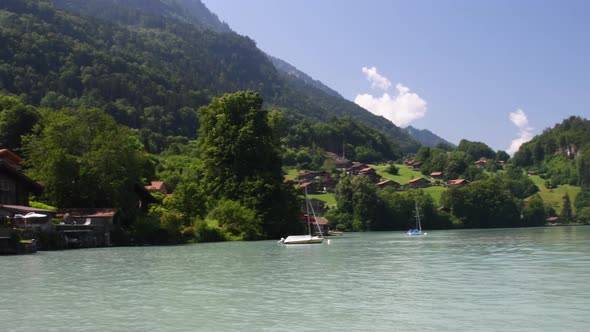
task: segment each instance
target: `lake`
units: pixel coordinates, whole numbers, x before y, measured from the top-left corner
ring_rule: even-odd
[[[45,252],[32,255],[0,257],[0,330],[5,331],[587,331],[590,327],[590,226],[513,229],[433,231],[425,237],[411,238],[399,232],[347,233],[343,236],[331,238],[331,244],[287,246],[272,241],[216,243],[166,247],[109,248]]]

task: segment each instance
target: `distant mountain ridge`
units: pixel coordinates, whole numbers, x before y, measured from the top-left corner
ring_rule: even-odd
[[[91,0],[87,1],[77,0],[48,0],[58,7],[74,12],[85,15],[109,20],[113,20],[130,24],[149,24],[149,15],[156,15],[176,19],[185,23],[190,23],[195,25],[200,28],[207,29],[220,33],[231,33],[233,32],[227,23],[223,22],[213,13],[199,0]],[[131,11],[125,10],[128,8],[141,8],[141,10]]]
[[[345,116],[382,132],[398,146],[399,153],[416,151],[421,145],[407,133],[384,118],[371,113],[352,102],[343,98],[335,91],[283,61],[269,56],[257,48],[253,39],[236,34],[199,0],[6,0],[0,3],[0,34],[5,46],[0,53],[0,68],[6,69],[0,79],[0,88],[9,93],[28,96],[26,102],[53,108],[68,107],[99,107],[125,125],[139,129],[152,140],[163,142],[168,137],[179,136],[193,138],[198,125],[192,111],[210,102],[211,98],[239,90],[251,90],[260,93],[268,107],[281,110],[297,119],[318,123]],[[19,43],[27,39],[30,43]]]
[[[428,147],[435,147],[440,144],[445,144],[456,148],[456,145],[446,140],[435,134],[429,130],[425,129],[418,129],[412,126],[409,126],[403,129],[408,133],[421,144]]]
[[[268,55],[269,58],[277,70],[283,73],[288,76],[292,77],[300,81],[305,84],[316,88],[332,96],[343,98],[339,93],[324,84],[320,81],[314,79],[305,73],[301,71],[292,65],[281,59]]]

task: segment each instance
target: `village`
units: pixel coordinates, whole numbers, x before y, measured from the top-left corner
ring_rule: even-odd
[[[10,254],[33,253],[39,250],[54,250],[97,247],[108,247],[113,245],[113,231],[118,227],[117,208],[99,208],[73,207],[53,210],[29,206],[29,196],[33,194],[39,196],[43,191],[43,185],[32,180],[23,173],[22,160],[19,156],[7,149],[0,149],[0,254]],[[423,177],[413,178],[403,185],[391,179],[383,179],[374,168],[365,163],[355,162],[330,155],[335,161],[336,173],[348,176],[365,176],[380,189],[391,188],[400,191],[408,189],[426,188],[432,186],[459,186],[469,183],[464,179],[456,179],[442,182],[442,172],[430,173],[430,179]],[[331,173],[325,170],[303,172],[297,175],[294,180],[295,185],[310,194],[333,193],[338,182]],[[329,221],[324,215],[328,208],[323,199],[311,198],[310,202],[313,215],[302,212],[301,222],[313,224],[314,233],[329,235],[341,234],[334,230],[330,230]],[[132,190],[136,196],[138,213],[147,213],[148,205],[160,201],[151,193],[156,192],[170,196],[164,182],[154,181],[149,184],[136,184]],[[415,171],[419,170],[421,163],[408,160],[403,164]],[[477,161],[477,165],[485,166],[485,161]]]
[[[55,210],[30,206],[29,195],[41,196],[43,192],[43,185],[32,180],[23,173],[22,160],[19,156],[7,149],[0,149],[0,254],[12,254],[33,253],[39,250],[54,250],[99,247],[108,247],[114,245],[113,237],[115,231],[121,227],[117,208],[104,208],[72,207]],[[378,172],[377,166],[359,162],[354,162],[327,152],[325,157],[334,159],[334,170],[297,171],[297,174],[286,180],[312,196],[317,197],[309,199],[309,212],[303,206],[300,221],[305,224],[309,223],[314,234],[327,236],[343,234],[338,230],[330,229],[329,220],[324,216],[330,208],[324,199],[316,198],[322,195],[333,195],[342,176],[364,176],[379,189],[392,188],[396,191],[415,189],[440,188],[444,190],[451,187],[467,185],[469,181],[463,178],[446,180],[440,171],[430,173],[429,176],[417,176],[418,173],[410,173],[414,177],[403,183],[385,177],[383,171]],[[163,181],[153,181],[148,184],[136,184],[133,189],[137,202],[137,212],[147,214],[150,203],[162,203],[157,197],[172,197]],[[419,173],[422,162],[408,159],[398,166]],[[483,158],[474,163],[479,169],[485,169],[488,162],[496,162],[498,167],[503,168],[503,162],[489,161]],[[546,220],[551,225],[560,222],[556,216]]]
[[[22,160],[18,155],[7,149],[0,149],[0,254],[10,254],[33,253],[39,250],[52,250],[95,247],[107,247],[112,245],[112,233],[117,225],[117,208],[84,208],[76,207],[53,210],[31,207],[29,201],[29,194],[41,195],[43,191],[43,185],[36,182],[26,176],[22,171]],[[149,191],[166,189],[156,185],[143,186],[138,184],[134,186],[133,191],[137,198],[137,209],[141,212],[147,212],[148,204],[159,202]]]

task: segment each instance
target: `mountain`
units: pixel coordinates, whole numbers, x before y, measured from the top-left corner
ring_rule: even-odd
[[[139,130],[143,142],[152,151],[157,151],[179,137],[194,138],[198,127],[198,119],[194,110],[209,103],[213,97],[240,90],[252,90],[261,94],[268,108],[281,110],[297,121],[326,122],[335,117],[348,117],[382,133],[397,146],[397,154],[418,150],[419,144],[404,131],[385,119],[374,115],[288,64],[268,56],[258,48],[252,39],[234,33],[199,1],[181,0],[44,0],[5,0],[0,3],[0,40],[3,46],[0,50],[0,91],[20,96],[27,103],[51,108],[74,107],[99,107],[114,117],[118,122]]]
[[[450,145],[448,146],[456,147],[456,145],[446,140],[426,129],[419,129],[409,126],[403,129],[412,136],[417,141],[424,146],[430,147],[434,147],[440,144]]]
[[[220,21],[218,17],[207,8],[201,1],[189,0],[176,0],[181,6],[188,10],[188,12],[193,18],[196,23],[200,24],[204,27],[220,33],[228,33],[233,32],[230,28],[228,24]]]
[[[318,89],[322,91],[331,96],[343,98],[339,93],[332,89],[327,86],[320,81],[314,79],[287,62],[275,57],[268,55],[269,58],[277,70],[293,80],[294,84],[298,84],[307,85]]]
[[[186,23],[193,24],[203,29],[208,29],[220,33],[229,33],[233,32],[227,24],[220,21],[218,17],[210,11],[201,1],[189,0],[96,0],[89,1],[71,0],[48,0],[58,7],[87,16],[91,16],[103,19],[111,20],[131,25],[145,24],[149,25],[150,20],[154,21],[153,18],[159,16],[177,20]]]

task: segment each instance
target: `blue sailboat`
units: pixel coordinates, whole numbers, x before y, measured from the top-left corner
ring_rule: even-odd
[[[416,224],[416,228],[409,229],[405,234],[409,236],[426,235],[426,233],[422,233],[422,229],[421,224],[420,215],[418,207],[417,201],[415,201],[415,212]]]

